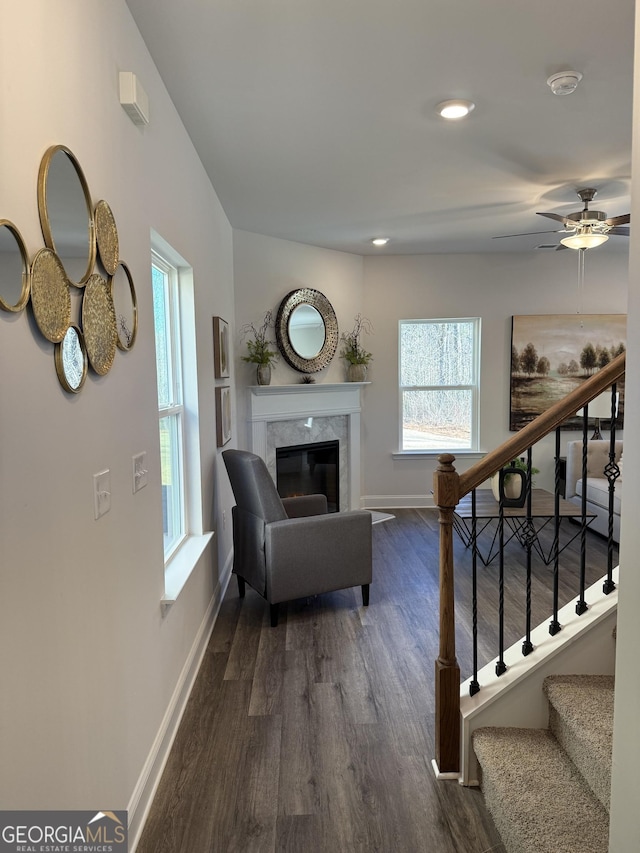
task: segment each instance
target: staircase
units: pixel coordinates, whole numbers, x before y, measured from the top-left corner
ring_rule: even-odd
[[[485,800],[508,853],[607,853],[608,846],[614,688],[613,675],[555,675],[544,678],[543,689],[549,704],[549,729],[490,727],[476,729],[473,735],[473,747],[482,771],[482,788]]]

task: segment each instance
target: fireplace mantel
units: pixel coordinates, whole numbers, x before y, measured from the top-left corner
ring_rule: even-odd
[[[354,509],[360,507],[360,428],[361,394],[363,387],[371,383],[348,382],[348,383],[307,384],[303,383],[286,385],[250,386],[249,413],[251,450],[270,464],[267,451],[267,426],[279,422],[344,416],[347,424],[346,447],[340,449],[346,452],[348,463],[348,507]],[[284,446],[290,442],[283,440],[284,444],[276,446]]]

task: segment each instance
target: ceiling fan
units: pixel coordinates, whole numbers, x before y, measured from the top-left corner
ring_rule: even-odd
[[[528,236],[535,234],[566,233],[570,235],[562,239],[556,247],[557,250],[566,248],[581,249],[592,248],[605,242],[609,239],[609,235],[630,236],[630,214],[626,214],[615,217],[607,218],[606,212],[589,209],[589,204],[596,196],[597,190],[593,188],[584,188],[576,192],[584,204],[584,208],[580,211],[569,214],[565,216],[551,212],[537,212],[537,215],[548,217],[562,223],[565,227],[556,231],[528,232],[522,234],[502,235],[493,239],[500,239],[506,237]]]

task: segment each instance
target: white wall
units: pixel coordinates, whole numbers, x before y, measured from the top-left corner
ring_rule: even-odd
[[[0,312],[0,646],[0,801],[5,809],[127,808],[216,591],[230,548],[230,531],[219,531],[175,605],[163,617],[160,604],[164,589],[160,476],[153,320],[150,286],[150,229],[156,229],[194,269],[204,528],[211,529],[231,502],[226,486],[214,506],[215,475],[221,473],[215,442],[212,318],[216,313],[234,322],[232,230],[153,65],[123,0],[25,0],[3,5],[0,33],[1,124],[0,145],[0,216],[12,220],[23,234],[31,259],[43,245],[36,204],[36,183],[40,158],[50,145],[61,143],[71,148],[83,168],[94,201],[107,199],[118,224],[121,256],[132,270],[138,297],[139,331],[133,350],[118,354],[108,376],[90,375],[79,396],[62,391],[54,370],[53,347],[37,331],[29,309],[18,316]],[[118,102],[118,71],[135,71],[150,98],[151,125],[143,130],[133,125]],[[97,522],[93,519],[92,475],[105,467],[111,470],[112,510]],[[131,456],[146,449],[150,484],[134,496],[131,481]]]
[[[577,255],[571,251],[545,253],[465,255],[432,255],[369,257],[365,259],[363,312],[372,320],[375,332],[369,343],[375,358],[369,371],[372,384],[367,389],[363,416],[365,503],[369,506],[431,505],[432,476],[438,456],[391,458],[399,446],[398,358],[398,320],[407,319],[449,318],[478,316],[482,318],[481,385],[481,449],[488,452],[509,436],[509,381],[512,315],[525,314],[625,313],[628,281],[627,252],[587,253],[584,292],[579,298]],[[542,488],[552,484],[553,437],[534,451],[534,463],[542,471],[535,480]],[[476,460],[460,457],[455,466],[464,471]]]
[[[640,728],[638,724],[638,710],[640,706],[640,679],[638,675],[638,649],[640,645],[640,621],[637,616],[640,599],[640,573],[638,569],[638,554],[640,550],[640,528],[638,524],[638,477],[627,473],[640,471],[640,447],[637,441],[625,443],[625,477],[623,481],[623,514],[621,519],[619,607],[618,616],[612,788],[609,849],[614,853],[640,850],[640,823],[637,812],[640,795],[640,777],[638,771],[640,756]],[[631,237],[630,267],[627,372],[625,411],[627,434],[637,436],[640,432],[640,388],[637,377],[637,367],[640,361],[640,241]],[[634,132],[632,165],[634,177],[632,183],[632,222],[640,221],[640,136],[637,129],[637,118],[640,114],[640,56],[637,49],[640,39],[640,3],[636,3],[636,45],[634,79]]]
[[[259,326],[266,311],[271,310],[275,319],[280,302],[290,292],[299,288],[311,288],[321,291],[333,305],[341,333],[352,328],[355,315],[363,309],[363,258],[355,255],[309,246],[294,242],[267,237],[244,231],[233,230],[236,329],[234,333],[234,346],[237,382],[237,421],[240,446],[248,448],[247,415],[248,386],[256,384],[255,367],[240,360],[247,350],[239,331],[247,322]],[[328,367],[313,375],[318,383],[345,382],[345,362],[338,357],[340,344],[336,356]],[[280,358],[272,375],[272,384],[294,384],[301,381],[302,375]]]

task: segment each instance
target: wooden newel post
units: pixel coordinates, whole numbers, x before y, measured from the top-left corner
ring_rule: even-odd
[[[455,642],[453,539],[453,512],[459,500],[459,476],[454,467],[455,455],[443,454],[438,457],[439,465],[434,474],[434,501],[439,509],[439,571],[440,583],[439,656],[435,663],[435,697],[436,707],[435,736],[436,762],[440,773],[457,773],[460,769],[460,670],[456,659]]]

